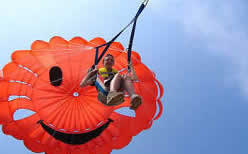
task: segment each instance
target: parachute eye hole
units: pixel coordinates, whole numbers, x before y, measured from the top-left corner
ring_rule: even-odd
[[[49,72],[50,81],[51,85],[56,86],[60,86],[62,83],[62,70],[59,68],[61,67],[55,66],[51,68]]]

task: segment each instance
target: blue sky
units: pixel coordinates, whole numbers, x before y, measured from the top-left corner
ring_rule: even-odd
[[[144,131],[133,139],[129,145],[121,150],[114,150],[112,154],[134,154],[138,153],[149,154],[153,153],[160,154],[235,154],[247,154],[248,128],[247,120],[248,110],[248,56],[247,52],[248,46],[247,23],[246,19],[247,11],[247,2],[243,0],[229,1],[221,0],[217,1],[211,0],[206,1],[188,0],[150,0],[149,4],[139,19],[133,48],[141,54],[142,60],[152,70],[156,73],[159,80],[165,88],[165,95],[162,100],[164,105],[164,112],[161,118],[154,123],[151,129]],[[38,39],[47,41],[55,35],[70,39],[76,36],[80,36],[88,40],[100,36],[109,41],[122,27],[126,25],[136,12],[140,2],[131,0],[122,1],[118,0],[99,1],[95,0],[73,0],[69,1],[61,0],[21,0],[10,0],[1,3],[0,7],[1,29],[0,27],[1,53],[0,68],[10,61],[11,52],[20,49],[29,49],[32,42]],[[9,136],[5,136],[1,131],[0,136],[1,153],[30,153],[21,142]],[[127,46],[129,33],[127,31],[118,41]]]

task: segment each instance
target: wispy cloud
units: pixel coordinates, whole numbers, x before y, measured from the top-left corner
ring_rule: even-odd
[[[167,0],[166,2],[158,1],[154,2],[153,4],[159,7],[159,14],[170,14],[163,19],[168,20],[173,20],[182,25],[186,34],[190,37],[195,40],[199,40],[203,41],[207,48],[213,55],[224,56],[228,58],[233,70],[227,72],[234,72],[231,74],[227,74],[227,80],[238,83],[244,93],[248,96],[248,41],[248,37],[247,32],[244,25],[247,25],[242,17],[245,13],[245,5],[240,1],[234,1],[230,2],[224,1],[205,1],[189,0],[185,1],[181,0]]]

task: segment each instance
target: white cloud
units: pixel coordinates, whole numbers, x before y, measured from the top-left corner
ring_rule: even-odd
[[[234,74],[228,74],[227,81],[231,81],[240,84],[241,89],[247,97],[248,95],[248,36],[243,23],[241,19],[243,12],[241,12],[245,10],[241,2],[229,1],[211,1],[183,0],[168,0],[164,2],[157,0],[153,5],[157,4],[158,10],[160,15],[166,17],[162,19],[172,21],[176,21],[176,23],[183,25],[185,33],[194,40],[199,40],[203,41],[211,54],[219,56],[224,56],[228,58],[233,70],[226,72],[231,72]]]

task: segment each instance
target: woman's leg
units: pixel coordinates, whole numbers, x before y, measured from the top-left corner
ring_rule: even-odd
[[[131,103],[130,101],[131,104],[130,109],[136,110],[142,103],[142,100],[140,96],[136,94],[131,78],[129,76],[125,76],[123,79],[124,84],[124,88],[128,93],[131,99]]]
[[[120,87],[122,79],[121,75],[118,73],[117,73],[112,80],[110,84],[110,91],[114,91],[116,92],[122,87]]]
[[[124,103],[124,94],[123,92],[119,92],[119,91],[121,87],[120,84],[121,86],[122,79],[121,75],[118,73],[117,73],[112,80],[110,84],[110,89],[109,93],[107,97],[107,105],[111,105],[110,106],[114,105],[118,105],[122,103],[123,101]]]
[[[123,78],[123,82],[124,88],[123,86],[124,90],[126,90],[127,91],[130,97],[136,94],[134,90],[133,84],[131,78],[128,76],[124,76]]]

